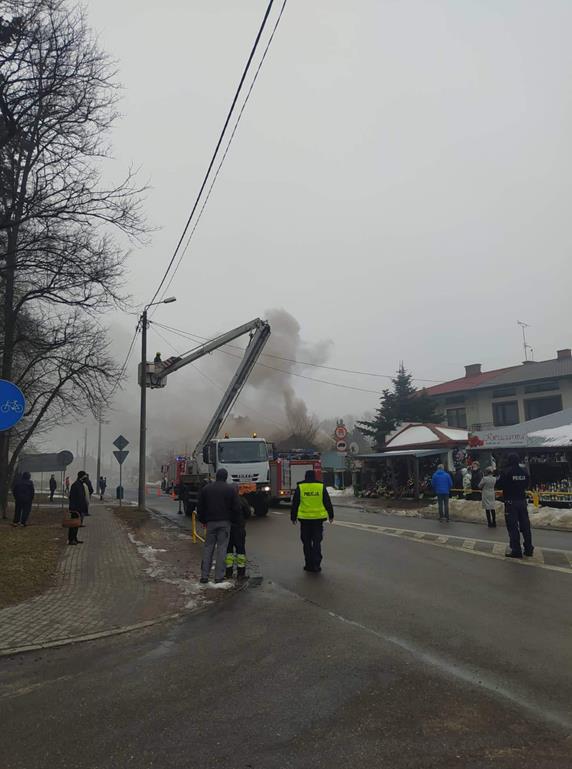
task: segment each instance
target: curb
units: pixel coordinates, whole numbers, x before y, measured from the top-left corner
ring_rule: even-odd
[[[19,647],[7,647],[0,650],[0,657],[12,656],[18,654],[74,644],[124,634],[133,631],[143,629],[171,620],[179,618],[186,615],[186,613],[180,612],[159,617],[154,619],[130,625],[118,627],[106,630],[84,635],[68,637],[38,644],[31,644]],[[196,612],[201,611],[202,608],[194,611]],[[192,610],[187,614],[193,614]]]

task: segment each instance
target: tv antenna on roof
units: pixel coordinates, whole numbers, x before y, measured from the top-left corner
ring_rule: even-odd
[[[525,360],[525,362],[528,361],[528,352],[530,349],[531,355],[531,360],[534,360],[534,351],[531,345],[527,344],[526,333],[526,329],[531,326],[525,322],[517,320],[517,324],[521,327],[522,331],[523,341],[523,345]]]

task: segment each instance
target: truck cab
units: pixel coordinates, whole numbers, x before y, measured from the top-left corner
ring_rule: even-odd
[[[227,470],[229,482],[233,482],[239,486],[239,491],[249,502],[256,516],[261,517],[268,513],[270,498],[270,469],[267,443],[265,439],[256,437],[234,438],[226,437],[212,440],[203,448],[203,461],[208,467],[207,473],[214,479],[217,470],[223,468]]]

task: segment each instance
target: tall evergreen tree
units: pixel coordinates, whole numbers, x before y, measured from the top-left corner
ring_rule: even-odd
[[[412,383],[412,376],[401,363],[396,377],[392,379],[393,389],[383,389],[379,407],[376,411],[374,419],[370,421],[359,421],[355,424],[362,434],[372,439],[375,450],[381,450],[385,444],[386,436],[393,431],[403,422],[438,423],[442,421],[442,416],[435,412],[435,405],[425,391],[416,389]]]

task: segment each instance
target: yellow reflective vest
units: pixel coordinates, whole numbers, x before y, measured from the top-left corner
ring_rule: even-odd
[[[298,487],[300,494],[300,502],[297,514],[298,519],[303,520],[322,520],[328,518],[328,514],[323,502],[323,496],[324,484],[317,482],[313,483],[309,482],[301,482]]]

